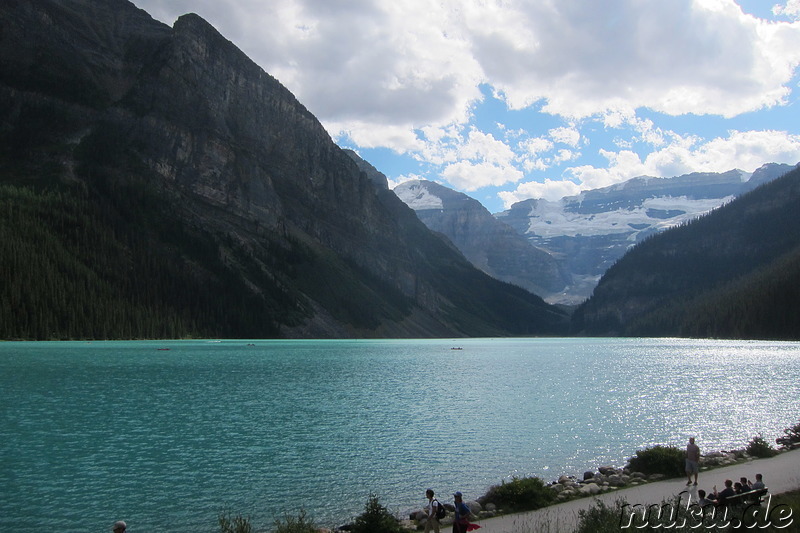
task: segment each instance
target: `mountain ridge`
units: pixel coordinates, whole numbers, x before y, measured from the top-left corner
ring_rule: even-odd
[[[605,273],[591,298],[577,309],[573,318],[576,333],[592,335],[663,336],[756,339],[797,339],[800,323],[800,228],[796,214],[796,206],[800,196],[800,169],[795,169],[783,176],[762,185],[731,202],[691,222],[650,237],[636,246]]]
[[[723,173],[698,172],[667,178],[640,176],[615,185],[587,191],[555,201],[532,199],[517,202],[510,209],[493,215],[502,225],[512,229],[531,246],[500,247],[499,242],[508,239],[493,220],[487,220],[485,209],[467,196],[432,182],[415,180],[397,186],[395,190],[429,227],[446,235],[475,266],[496,277],[523,287],[556,304],[577,305],[589,297],[603,273],[634,245],[651,235],[688,222],[795,168],[790,165],[767,163],[752,173],[734,169]],[[555,277],[552,265],[546,267],[540,259],[529,259],[530,253],[549,255],[559,275]],[[486,256],[492,254],[496,263],[504,266],[498,269],[488,266]],[[461,224],[452,222],[456,212],[460,212]],[[467,211],[471,212],[471,224],[464,223]],[[495,239],[481,238],[491,233]],[[538,267],[528,269],[525,262]]]
[[[89,286],[105,303],[163,317],[173,335],[318,337],[549,334],[564,331],[566,316],[540,299],[475,270],[441,238],[433,234],[389,190],[381,190],[352,157],[335,145],[319,122],[290,92],[196,14],[183,15],[170,29],[125,0],[82,1],[20,0],[0,6],[0,174],[6,201],[24,211],[31,231],[64,249],[56,265],[42,264],[25,232],[13,233],[14,220],[6,220],[11,246],[29,250],[30,256],[13,257],[12,274],[0,287],[16,309],[33,318],[24,323],[9,309],[4,337],[59,338],[95,338],[89,319],[82,326],[61,296],[57,307],[43,284],[25,296],[22,272],[39,269],[42,277],[55,276],[70,298],[91,305],[78,286]],[[94,266],[85,259],[91,238],[101,239],[110,257],[96,257]],[[153,280],[127,278],[119,272],[150,271]],[[148,336],[159,327],[152,325],[131,336]],[[68,228],[71,219],[83,220],[89,227]],[[202,317],[192,315],[192,304],[205,310]],[[120,336],[112,323],[104,336]],[[114,312],[118,320],[132,322],[133,317]],[[249,302],[247,316],[235,302]],[[249,325],[240,329],[229,314]],[[47,216],[45,204],[56,210]]]
[[[410,180],[393,188],[396,195],[414,210],[425,225],[449,238],[473,265],[495,278],[517,285],[543,297],[562,291],[566,285],[566,280],[555,259],[548,253],[530,245],[525,238],[519,235],[509,226],[496,219],[477,200],[430,181],[420,180]]]

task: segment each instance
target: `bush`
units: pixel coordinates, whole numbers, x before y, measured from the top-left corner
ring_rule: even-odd
[[[685,452],[673,446],[664,446],[659,445],[643,450],[638,450],[635,456],[630,459],[629,466],[631,470],[643,473],[647,475],[654,474],[662,474],[668,477],[676,477],[684,475],[685,471]]]
[[[276,519],[274,523],[274,533],[317,533],[318,529],[313,520],[306,517],[306,511],[302,508],[297,517],[285,515],[283,519]]]
[[[747,453],[752,456],[762,458],[771,457],[777,454],[776,450],[772,448],[770,444],[765,441],[761,435],[753,437],[746,448]]]
[[[377,495],[371,494],[366,505],[364,513],[357,517],[351,529],[352,533],[404,533],[405,529],[400,524],[398,520],[380,503]]]
[[[613,507],[607,505],[602,501],[596,500],[595,505],[588,509],[578,511],[579,520],[578,527],[574,533],[616,533],[620,531],[621,516],[623,511],[623,503],[617,502]]]
[[[484,498],[486,503],[493,503],[501,508],[511,511],[517,511],[532,510],[547,506],[555,499],[555,492],[547,487],[541,479],[535,477],[525,478],[513,477],[510,482],[503,481],[501,485],[491,487]]]
[[[249,519],[240,515],[232,516],[230,512],[226,511],[220,513],[218,520],[221,533],[252,533],[253,530],[251,525]]]
[[[793,445],[800,444],[800,423],[798,423],[793,426],[784,430],[785,435],[776,439],[776,443],[783,447],[787,448],[791,448]]]

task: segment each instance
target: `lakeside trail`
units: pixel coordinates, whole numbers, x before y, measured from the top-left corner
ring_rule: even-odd
[[[644,505],[657,504],[673,499],[682,492],[690,490],[693,503],[697,501],[696,489],[703,489],[710,492],[715,484],[722,491],[724,479],[738,480],[741,476],[754,480],[757,473],[763,474],[765,484],[772,495],[795,490],[800,488],[800,449],[784,452],[773,458],[755,459],[725,467],[702,471],[699,477],[698,487],[687,487],[685,478],[676,478],[608,492],[592,497],[583,498],[528,512],[508,515],[476,521],[481,527],[477,533],[573,533],[577,528],[579,511],[588,509],[594,506],[597,499],[612,507],[617,500],[623,500],[632,505],[640,504]],[[794,517],[794,525],[786,531],[800,531],[800,517]]]

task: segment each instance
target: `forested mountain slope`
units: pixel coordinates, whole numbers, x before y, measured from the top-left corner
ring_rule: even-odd
[[[0,3],[0,338],[287,337],[409,337],[563,333],[566,316],[537,297],[479,272],[443,239],[429,231],[393,193],[375,184],[351,157],[334,144],[317,120],[291,93],[197,15],[183,15],[170,29],[125,0],[20,0]]]
[[[800,219],[797,215],[800,202],[800,170],[796,169],[772,182],[766,184],[697,220],[652,237],[638,245],[610,268],[600,281],[592,297],[577,310],[573,317],[574,330],[579,333],[593,335],[672,336],[760,339],[800,339]]]

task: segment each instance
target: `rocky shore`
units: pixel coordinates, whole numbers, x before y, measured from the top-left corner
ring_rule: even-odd
[[[632,470],[629,463],[626,467],[601,466],[594,470],[587,470],[581,475],[563,475],[546,486],[557,494],[554,503],[560,503],[578,498],[588,497],[625,488],[663,480],[666,476],[659,474],[648,475]],[[701,471],[742,463],[754,458],[742,450],[711,452],[701,457],[700,464]],[[486,495],[474,500],[465,501],[477,519],[491,518],[510,512],[503,509],[498,509],[495,504],[486,502]],[[419,509],[411,512],[403,522],[410,529],[420,529],[424,527],[426,515],[424,510]],[[452,526],[454,507],[452,503],[441,502],[448,511],[447,516],[439,522],[442,528]]]

